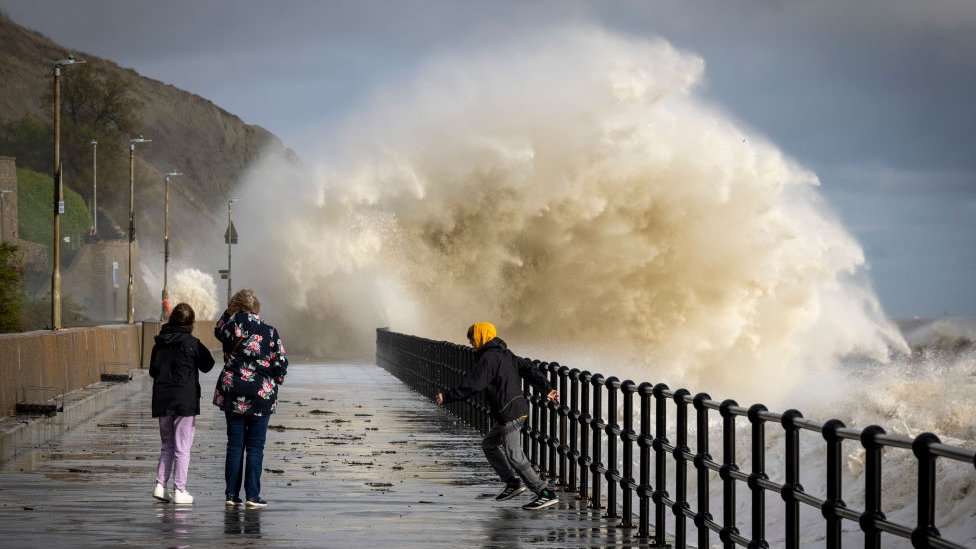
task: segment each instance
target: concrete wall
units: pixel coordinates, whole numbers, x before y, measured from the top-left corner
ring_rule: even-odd
[[[18,401],[38,401],[43,397],[50,398],[99,382],[102,373],[123,374],[139,368],[147,368],[154,335],[158,333],[159,323],[111,325],[68,329],[57,331],[38,331],[15,334],[0,334],[0,415],[12,415]],[[213,337],[214,321],[198,321],[193,332],[210,350],[221,348]]]
[[[99,381],[102,373],[126,373],[139,367],[141,356],[140,339],[141,325],[118,325],[67,329],[58,331],[40,331],[0,335],[0,412],[4,415],[12,414],[19,399],[38,400],[39,388],[48,387],[42,393],[48,396],[55,396]]]

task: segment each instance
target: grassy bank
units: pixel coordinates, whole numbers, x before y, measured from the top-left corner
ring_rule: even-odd
[[[18,224],[20,238],[44,245],[50,249],[53,238],[54,189],[52,176],[35,172],[25,168],[17,168],[18,184]],[[65,186],[64,192],[65,210],[60,222],[60,231],[62,239],[69,238],[70,242],[61,241],[62,262],[68,263],[80,248],[91,224],[91,214],[81,196]]]

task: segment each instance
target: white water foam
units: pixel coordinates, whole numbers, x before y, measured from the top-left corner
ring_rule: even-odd
[[[591,29],[576,29],[528,39],[505,50],[438,59],[404,88],[378,95],[338,130],[345,148],[325,154],[315,177],[268,162],[250,176],[237,209],[255,228],[242,260],[262,271],[248,274],[285,310],[291,339],[314,354],[327,355],[347,350],[371,353],[374,327],[383,326],[435,338],[462,339],[467,325],[480,319],[496,322],[502,335],[526,351],[567,360],[596,355],[601,370],[631,368],[710,390],[717,388],[756,398],[792,387],[797,373],[832,368],[838,357],[856,353],[886,361],[890,347],[906,349],[896,329],[886,319],[864,275],[864,252],[818,197],[817,177],[695,93],[704,72],[703,60],[660,41],[628,40]]]
[[[251,227],[252,237],[235,252],[289,344],[315,355],[372,354],[375,327],[462,342],[465,328],[474,321],[492,320],[517,352],[639,381],[661,381],[744,403],[763,402],[773,410],[795,407],[816,419],[840,418],[853,427],[876,423],[906,435],[927,429],[972,447],[972,354],[939,362],[916,356],[883,311],[870,285],[863,250],[819,197],[818,179],[771,143],[700,96],[705,61],[659,40],[633,40],[586,28],[540,34],[488,52],[464,52],[434,60],[407,85],[380,92],[331,133],[343,147],[323,152],[313,173],[270,159],[250,174],[236,209]],[[970,466],[940,492],[940,512],[955,533],[973,531],[973,474]],[[911,513],[911,455],[888,468],[891,517]],[[853,502],[862,479],[857,449],[851,445],[847,480]],[[822,461],[812,449],[805,470],[814,471]],[[774,523],[783,517],[771,508]]]
[[[218,303],[216,283],[211,275],[190,266],[176,271],[169,288],[171,307],[183,301],[189,304],[193,307],[197,320],[215,320],[223,311],[223,307]]]

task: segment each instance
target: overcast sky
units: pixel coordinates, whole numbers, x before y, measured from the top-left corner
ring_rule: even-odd
[[[895,317],[953,314],[976,315],[976,19],[976,0],[711,0],[707,1],[661,0],[598,2],[435,1],[337,2],[316,1],[146,0],[0,0],[0,6],[12,19],[72,49],[97,55],[207,98],[250,123],[268,128],[306,160],[314,157],[323,125],[340,119],[369,92],[396,85],[434,55],[469,48],[487,48],[544,27],[582,22],[631,36],[660,36],[706,60],[704,95],[819,175],[824,196],[865,249],[874,285],[888,314]]]

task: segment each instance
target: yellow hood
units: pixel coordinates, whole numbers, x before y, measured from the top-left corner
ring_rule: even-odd
[[[480,349],[488,342],[495,338],[497,334],[495,326],[493,324],[486,322],[480,322],[474,324],[469,330],[469,336],[473,341],[474,349]]]

